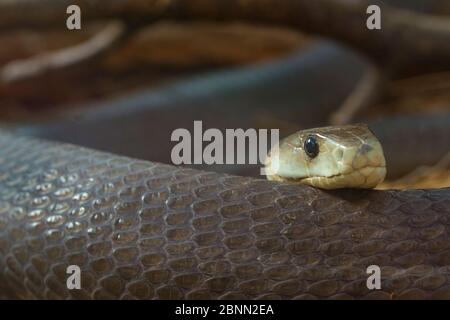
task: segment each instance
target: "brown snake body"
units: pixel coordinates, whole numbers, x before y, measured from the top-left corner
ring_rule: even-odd
[[[449,298],[450,220],[450,190],[370,191],[338,191],[326,192],[313,188],[198,171],[125,158],[78,147],[13,136],[2,131],[0,142],[0,283],[5,297],[61,299],[72,298],[202,299],[261,298],[301,299],[314,298]],[[66,267],[73,263],[82,268],[82,290],[68,290],[66,286]],[[382,272],[382,290],[369,291],[366,286],[366,267],[379,264]]]

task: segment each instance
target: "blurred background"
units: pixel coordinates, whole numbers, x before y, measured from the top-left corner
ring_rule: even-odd
[[[341,123],[368,122],[385,146],[388,160],[389,181],[384,187],[413,188],[450,186],[450,53],[450,4],[449,0],[318,1],[312,6],[306,0],[279,1],[280,7],[271,7],[271,1],[263,1],[251,8],[253,1],[246,7],[224,5],[224,1],[195,1],[170,8],[171,1],[116,1],[95,5],[96,1],[0,1],[0,123],[18,133],[68,142],[141,159],[170,163],[171,133],[176,128],[192,129],[193,120],[203,120],[204,128],[279,128],[282,137],[304,128]],[[367,4],[380,4],[382,11],[382,30],[368,31],[365,27]],[[74,3],[81,7],[82,30],[67,30],[65,6]],[[202,169],[257,176],[258,166],[195,166]],[[290,2],[304,10],[288,14]]]

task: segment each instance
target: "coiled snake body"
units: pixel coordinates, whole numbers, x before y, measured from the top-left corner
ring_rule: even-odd
[[[18,137],[2,132],[0,143],[1,174],[0,231],[0,269],[2,292],[8,297],[57,299],[74,298],[202,299],[231,298],[449,298],[450,220],[450,189],[408,191],[346,190],[326,192],[309,187],[199,171],[129,159],[78,147]],[[382,289],[372,291],[367,288],[366,268],[374,264],[380,266],[382,273]],[[66,288],[67,266],[79,265],[82,272],[82,290],[70,290]]]

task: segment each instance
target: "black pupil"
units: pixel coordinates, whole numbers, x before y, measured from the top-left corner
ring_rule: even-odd
[[[304,149],[306,153],[310,158],[314,158],[318,155],[319,151],[319,145],[315,137],[312,136],[308,136],[304,144]]]

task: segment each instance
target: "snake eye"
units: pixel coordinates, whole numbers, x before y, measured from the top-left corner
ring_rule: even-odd
[[[305,141],[304,144],[304,148],[305,152],[310,158],[314,158],[318,155],[319,151],[319,145],[315,137],[313,136],[308,136]]]

